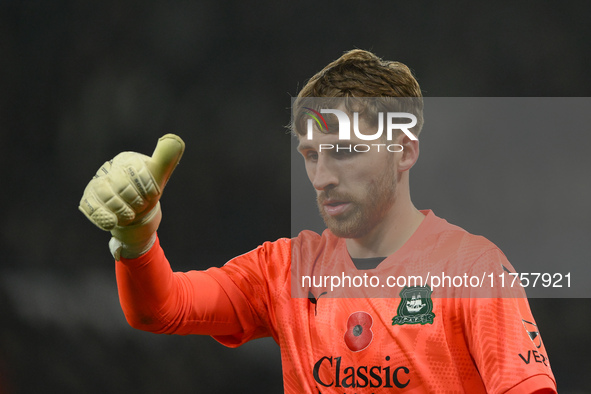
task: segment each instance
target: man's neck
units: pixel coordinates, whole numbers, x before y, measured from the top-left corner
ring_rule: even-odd
[[[425,216],[425,215],[415,208],[409,198],[404,204],[394,204],[390,211],[383,221],[369,233],[361,238],[347,238],[346,243],[349,254],[353,258],[387,257],[395,252],[403,246],[410,238],[418,228]]]

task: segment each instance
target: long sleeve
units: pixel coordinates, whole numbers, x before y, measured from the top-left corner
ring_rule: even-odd
[[[222,335],[237,335],[242,331],[243,323],[236,313],[233,305],[225,291],[218,281],[204,271],[173,272],[158,240],[149,252],[136,259],[122,259],[116,262],[116,275],[121,306],[129,324],[135,328],[156,333]]]

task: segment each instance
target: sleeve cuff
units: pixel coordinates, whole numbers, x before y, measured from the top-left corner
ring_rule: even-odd
[[[137,266],[141,266],[156,258],[155,254],[162,250],[160,244],[157,234],[155,234],[154,240],[150,248],[147,249],[146,252],[136,257],[129,258],[125,254],[121,255],[122,254],[116,255],[113,252],[113,256],[117,262],[123,263],[125,265],[130,267]],[[111,247],[112,240],[109,244],[110,248]]]
[[[505,392],[505,394],[515,394],[532,393],[536,393],[540,390],[540,393],[556,393],[556,384],[554,380],[547,375],[542,374],[531,377],[521,382],[517,385]]]

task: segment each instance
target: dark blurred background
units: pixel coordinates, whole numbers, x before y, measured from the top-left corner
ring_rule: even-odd
[[[290,99],[310,76],[348,49],[370,49],[383,58],[402,61],[412,67],[427,97],[586,97],[591,91],[591,45],[590,3],[582,1],[459,2],[401,2],[154,1],[52,2],[0,0],[0,158],[4,170],[0,228],[0,393],[66,392],[107,393],[282,392],[279,349],[271,340],[258,340],[231,351],[207,337],[156,336],[127,327],[118,303],[112,258],[107,250],[108,234],[93,227],[76,208],[86,183],[102,163],[125,149],[151,154],[159,135],[174,131],[186,141],[187,150],[163,197],[162,243],[175,270],[204,269],[256,247],[260,242],[290,235],[290,139],[285,129],[290,117]],[[450,150],[436,149],[450,140],[436,134],[438,125],[426,124],[422,144],[422,157],[417,168],[415,204],[496,242],[517,268],[520,260],[556,258],[590,264],[589,243],[590,234],[589,129],[560,128],[545,136],[528,129],[518,139],[479,137],[478,131],[451,136]],[[589,393],[591,299],[535,299],[530,302],[541,331],[561,393]],[[509,165],[505,162],[506,146],[512,146]]]

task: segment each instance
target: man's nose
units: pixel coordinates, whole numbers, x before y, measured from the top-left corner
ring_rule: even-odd
[[[328,160],[326,156],[320,155],[316,164],[315,169],[313,176],[312,182],[313,186],[316,190],[324,190],[328,188],[336,186],[338,183],[338,178],[333,164]]]

